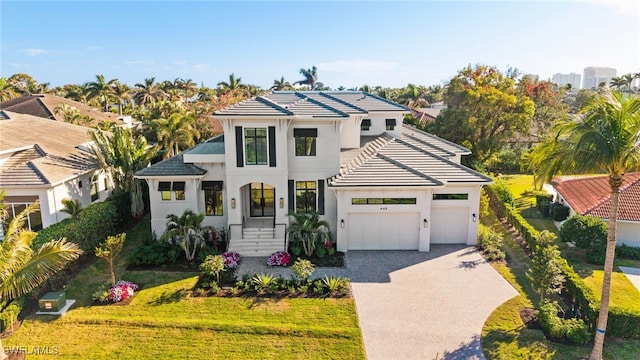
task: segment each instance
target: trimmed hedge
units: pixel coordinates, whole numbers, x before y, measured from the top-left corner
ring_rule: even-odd
[[[557,314],[558,305],[557,302],[550,302],[544,299],[539,308],[538,320],[544,331],[552,337],[559,340],[568,340],[575,343],[584,345],[590,341],[592,336],[583,320],[575,318],[565,319],[561,318]]]
[[[590,330],[594,330],[598,315],[600,303],[596,296],[575,271],[572,266],[567,263],[566,259],[561,259],[563,274],[566,280],[564,285],[566,290],[573,298],[577,306],[581,311]],[[609,310],[607,333],[612,336],[626,338],[640,338],[640,303],[637,307],[629,308],[610,307]],[[510,205],[502,202],[495,192],[492,185],[485,188],[490,199],[490,205],[497,216],[506,218],[509,222],[519,233],[531,250],[536,246],[536,239],[539,233]]]
[[[616,247],[616,257],[624,259],[640,260],[640,247],[633,247],[622,244],[622,245]]]

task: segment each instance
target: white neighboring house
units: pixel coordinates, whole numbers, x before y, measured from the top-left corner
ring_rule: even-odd
[[[64,208],[61,201],[66,198],[79,200],[83,208],[94,202],[106,199],[111,189],[105,175],[99,168],[93,155],[87,151],[87,146],[92,140],[87,127],[80,126],[29,115],[0,110],[0,190],[6,191],[5,203],[11,219],[28,205],[39,199],[40,211],[31,215],[26,225],[33,230],[45,228],[68,217],[66,213],[60,211]]]
[[[206,215],[204,224],[228,230],[230,242],[229,248],[245,255],[266,255],[286,247],[286,229],[289,223],[289,212],[317,211],[331,226],[339,251],[374,249],[395,249],[428,251],[431,244],[454,243],[471,245],[476,243],[480,192],[482,186],[491,182],[489,178],[459,164],[461,156],[469,154],[469,150],[430,134],[402,125],[403,117],[410,111],[406,107],[364,92],[342,91],[281,91],[256,97],[215,112],[212,116],[223,124],[224,134],[196,146],[174,157],[137,172],[135,177],[147,180],[150,190],[152,230],[159,235],[165,231],[167,214],[181,215],[186,208]]]
[[[552,185],[555,192],[555,200],[570,207],[570,217],[577,214],[595,216],[608,221],[611,202],[611,190],[608,180],[608,176],[596,176],[592,177],[561,177],[553,180]],[[617,243],[640,248],[640,172],[625,174],[624,181],[620,189],[617,228]]]

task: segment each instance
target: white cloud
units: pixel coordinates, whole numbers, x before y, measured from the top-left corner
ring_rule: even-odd
[[[363,60],[356,59],[352,60],[339,60],[318,64],[317,68],[327,72],[350,73],[358,73],[381,72],[387,72],[393,70],[396,66],[396,64],[392,62],[379,61],[375,60]]]
[[[640,17],[640,3],[636,0],[586,0],[586,2],[592,3],[607,7],[612,8],[618,13],[622,15],[626,15],[631,16]]]
[[[29,48],[21,50],[21,53],[25,54],[29,56],[37,56],[42,55],[48,52],[48,51],[44,49],[32,48]]]

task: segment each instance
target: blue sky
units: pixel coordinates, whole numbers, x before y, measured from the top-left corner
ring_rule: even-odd
[[[618,75],[640,71],[640,2],[631,0],[553,1],[464,1],[447,2],[425,1],[399,2],[365,1],[288,1],[234,2],[212,1],[70,1],[24,1],[0,0],[0,76],[7,77],[18,72],[28,73],[41,83],[49,82],[51,86],[92,81],[97,74],[132,85],[154,75],[158,81],[186,78],[213,88],[232,73],[242,78],[242,82],[267,87],[282,76],[289,82],[300,80],[299,69],[317,65],[320,82],[330,87],[371,85],[402,87],[409,83],[424,85],[440,84],[454,76],[458,70],[470,64],[494,65],[504,70],[510,65],[545,79],[556,73],[581,73],[586,66],[605,66],[617,68]]]

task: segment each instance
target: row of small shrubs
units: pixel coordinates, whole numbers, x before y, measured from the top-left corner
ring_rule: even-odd
[[[349,293],[349,279],[343,277],[327,276],[317,279],[295,280],[297,279],[286,279],[280,276],[276,276],[266,273],[259,273],[252,276],[247,275],[236,282],[235,286],[231,288],[231,293],[264,296],[270,296],[274,295],[289,296],[343,297]]]
[[[616,257],[624,259],[640,260],[640,247],[633,247],[622,244],[624,245],[617,246],[616,249]]]
[[[562,273],[565,278],[564,286],[568,293],[573,299],[585,318],[590,330],[594,330],[599,310],[599,302],[596,296],[591,289],[575,271],[571,265],[565,259],[561,259],[562,269]],[[607,333],[613,336],[627,338],[640,338],[640,303],[638,307],[628,308],[610,307],[607,328]],[[509,204],[502,202],[494,190],[492,186],[486,187],[490,200],[490,205],[494,211],[499,216],[505,217],[518,231],[527,244],[530,249],[534,249],[539,233]]]
[[[586,324],[580,319],[574,318],[564,319],[557,315],[558,307],[558,302],[550,302],[546,299],[539,305],[538,321],[545,333],[546,333],[555,340],[567,340],[579,344],[586,344],[590,341],[592,336],[588,329]]]
[[[505,253],[503,250],[503,236],[495,231],[489,227],[479,224],[478,229],[478,237],[477,246],[482,252],[485,258],[490,261],[505,260]]]

